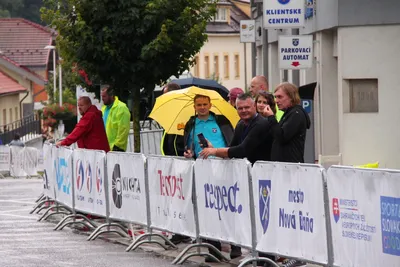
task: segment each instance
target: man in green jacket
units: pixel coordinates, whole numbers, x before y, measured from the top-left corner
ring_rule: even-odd
[[[119,101],[113,90],[109,85],[105,85],[101,91],[101,97],[104,104],[102,108],[103,118],[104,123],[111,152],[112,151],[126,151],[127,148],[128,138],[130,127],[130,120],[131,114],[125,103]]]

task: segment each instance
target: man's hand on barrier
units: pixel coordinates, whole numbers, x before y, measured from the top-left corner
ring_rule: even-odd
[[[62,141],[59,141],[55,144],[57,147],[62,146]]]
[[[212,147],[210,148],[205,148],[201,151],[199,155],[203,158],[206,159],[210,156],[216,156],[217,150],[217,149]]]
[[[193,158],[194,156],[193,152],[189,149],[187,149],[184,153],[184,157],[187,158]]]

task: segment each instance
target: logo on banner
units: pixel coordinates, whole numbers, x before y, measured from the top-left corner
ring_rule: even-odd
[[[88,192],[91,193],[92,189],[92,171],[91,166],[89,162],[86,162],[86,170],[85,174],[86,172],[87,188]]]
[[[119,164],[115,164],[112,176],[112,196],[114,204],[118,209],[122,207],[122,188],[121,177],[120,166]]]
[[[81,191],[84,183],[84,175],[85,175],[83,163],[80,159],[77,161],[76,168],[76,185],[78,190]]]
[[[230,186],[223,186],[210,184],[208,183],[204,184],[205,200],[205,207],[208,208],[218,210],[218,215],[220,221],[221,219],[221,211],[233,213],[241,214],[243,210],[243,206],[237,202],[237,194],[240,190],[239,186],[237,181],[234,185]]]
[[[56,174],[56,180],[58,191],[62,191],[64,193],[69,194],[70,185],[67,170],[68,167],[65,158],[58,158],[54,160],[54,166]]]
[[[103,180],[101,175],[101,171],[99,165],[99,163],[97,163],[96,166],[96,187],[97,191],[99,194],[102,193],[102,187],[103,189],[102,183],[103,185]]]
[[[291,1],[289,0],[278,0],[279,3],[283,5],[285,5],[289,3]]]
[[[336,223],[339,221],[340,217],[339,200],[337,198],[333,198],[332,201],[332,208],[334,219]]]
[[[267,231],[269,223],[270,209],[270,205],[271,185],[271,180],[259,180],[259,211],[261,224],[263,229],[263,234]]]
[[[299,39],[297,38],[293,38],[292,41],[293,46],[298,46],[299,44]]]

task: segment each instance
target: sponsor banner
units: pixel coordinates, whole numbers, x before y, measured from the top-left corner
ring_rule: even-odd
[[[255,221],[257,237],[257,250],[259,251],[304,259],[324,264],[328,262],[327,237],[324,202],[323,181],[323,168],[317,165],[286,164],[282,163],[257,162],[253,167],[252,174],[255,215]]]
[[[106,155],[104,151],[77,149],[73,153],[74,165],[73,172],[74,170],[75,202],[75,208],[81,211],[102,216],[106,216],[106,201],[104,185],[105,159]]]
[[[24,160],[25,156],[24,153],[25,147],[14,146],[10,146],[11,154],[11,162],[10,175],[14,177],[22,177],[26,176],[26,172],[24,170]]]
[[[194,162],[189,160],[166,157],[153,157],[149,156],[147,160],[148,168],[149,193],[150,203],[151,226],[187,236],[195,237],[195,230],[194,213],[192,199],[193,168]]]
[[[201,159],[196,161],[195,168],[196,191],[199,221],[200,237],[217,239],[249,247],[251,247],[251,228],[252,226],[250,213],[249,188],[248,174],[249,166],[248,160],[203,160]]]
[[[54,167],[52,155],[52,151],[56,149],[55,147],[49,144],[45,143],[43,146],[43,159],[44,163],[43,180],[43,194],[54,200],[56,198],[55,195],[55,187],[56,181],[55,183]]]
[[[400,265],[400,172],[389,172],[384,170],[358,169],[339,167],[330,167],[327,173],[327,177],[330,212],[335,266],[361,266],[366,267],[379,266],[396,267]]]
[[[52,156],[55,180],[55,190],[56,200],[60,202],[69,207],[72,207],[72,160],[73,150],[65,147],[54,148]]]
[[[109,202],[110,218],[132,222],[145,225],[147,224],[147,208],[146,201],[145,178],[145,157],[141,154],[127,153],[109,152],[107,155],[107,179]]]
[[[0,172],[3,171],[10,171],[10,147],[8,146],[0,145]]]
[[[23,171],[24,169],[26,175],[29,176],[33,176],[37,175],[38,166],[39,158],[39,153],[38,149],[31,147],[25,147],[23,152],[24,156],[23,165]]]

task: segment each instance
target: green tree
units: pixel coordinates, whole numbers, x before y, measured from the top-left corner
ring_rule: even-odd
[[[23,0],[0,0],[0,18],[8,18],[13,16],[13,14],[17,13],[24,5]]]
[[[151,92],[156,84],[160,84],[172,75],[178,75],[194,63],[193,56],[200,50],[207,38],[205,31],[207,23],[215,13],[215,0],[113,0],[64,0],[58,9],[57,0],[45,0],[45,7],[41,9],[43,20],[55,28],[59,33],[57,41],[61,51],[62,57],[77,63],[86,70],[89,75],[100,77],[102,83],[108,83],[114,86],[121,93],[131,92],[133,100],[133,110],[135,142],[134,146],[136,152],[140,152],[139,123],[140,90],[144,88],[147,92]]]

